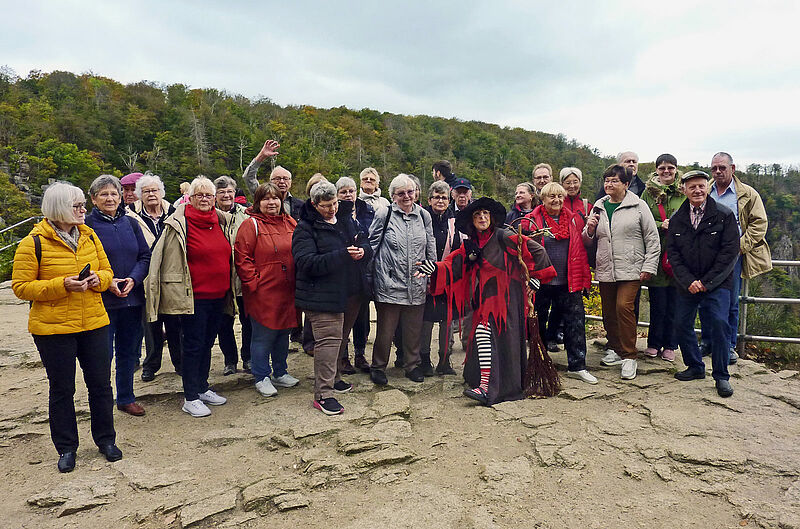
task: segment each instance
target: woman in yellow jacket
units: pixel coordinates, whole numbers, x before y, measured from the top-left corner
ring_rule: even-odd
[[[12,289],[18,298],[32,301],[28,327],[39,352],[49,380],[49,422],[52,440],[59,454],[58,468],[61,473],[74,470],[78,439],[78,432],[74,404],[76,359],[80,362],[87,388],[93,440],[108,461],[117,461],[123,457],[115,443],[116,437],[113,421],[113,396],[110,382],[109,321],[100,293],[110,287],[113,272],[100,241],[91,228],[85,226],[86,198],[80,189],[64,182],[49,186],[44,195],[41,208],[44,218],[21,242],[15,255],[12,278]],[[88,264],[87,272],[81,273]]]

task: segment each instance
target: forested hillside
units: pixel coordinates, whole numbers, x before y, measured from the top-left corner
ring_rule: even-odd
[[[158,173],[165,182],[169,199],[178,196],[178,184],[201,173],[211,177],[226,174],[240,179],[242,171],[267,138],[281,142],[279,162],[295,174],[294,191],[300,196],[309,176],[318,171],[333,179],[343,175],[356,177],[362,168],[374,165],[383,176],[383,188],[399,172],[413,173],[429,184],[431,163],[442,158],[452,161],[456,174],[471,179],[478,195],[492,195],[509,204],[516,183],[528,179],[535,163],[548,162],[557,170],[570,164],[584,171],[584,187],[592,197],[598,185],[597,177],[612,159],[585,145],[558,135],[481,123],[425,116],[405,116],[368,109],[354,110],[343,108],[321,109],[308,106],[278,106],[265,97],[255,100],[211,88],[197,89],[180,84],[164,85],[145,81],[126,85],[97,75],[33,71],[23,78],[6,69],[0,70],[0,218],[8,225],[37,211],[29,203],[51,179],[64,179],[85,188],[100,173],[121,175],[134,171]],[[800,172],[777,165],[741,167],[740,177],[757,188],[764,199],[770,220],[768,239],[776,257],[790,260],[798,256]],[[759,334],[800,335],[798,312],[786,306],[750,311]],[[788,275],[782,268],[754,287],[762,294],[798,297],[798,271]],[[653,163],[642,162],[640,174],[653,172]],[[620,145],[620,149],[636,149],[636,145]],[[16,236],[24,234],[31,226],[24,226]]]

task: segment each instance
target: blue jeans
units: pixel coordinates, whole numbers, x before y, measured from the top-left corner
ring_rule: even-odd
[[[741,287],[742,256],[740,255],[737,260],[733,272],[733,283],[732,287],[729,291],[731,296],[730,299],[727,319],[730,332],[730,349],[735,349],[737,344],[738,334],[739,308],[739,299]],[[702,336],[702,342],[707,345],[710,341],[710,338],[703,329]],[[701,313],[701,328],[705,329],[703,317]]]
[[[648,347],[658,350],[663,349],[677,349],[677,342],[674,325],[675,302],[675,298],[677,294],[673,286],[659,287],[652,286],[648,288],[650,303],[650,324],[647,343]]]
[[[135,402],[133,384],[134,372],[136,368],[136,363],[140,356],[143,333],[142,316],[143,306],[107,310],[110,322],[108,327],[110,347],[109,348],[109,358],[116,357],[116,373],[115,378],[117,395],[116,400],[118,405],[125,405]]]
[[[185,399],[189,401],[199,399],[198,395],[207,391],[209,387],[208,383],[211,361],[211,349],[215,341],[223,312],[224,298],[217,299],[194,299],[194,314],[181,315],[181,324],[183,336],[183,347],[182,376]]]
[[[702,292],[695,294],[679,291],[676,297],[675,312],[676,332],[684,363],[689,369],[699,372],[704,372],[705,368],[694,331],[694,323],[699,309],[702,326],[708,334],[710,339],[712,362],[712,375],[715,380],[728,380],[729,345],[730,341],[729,335],[728,314],[731,291],[722,287],[709,292]]]
[[[260,381],[274,373],[275,378],[282,376],[287,373],[287,363],[290,329],[284,329],[274,330],[262,325],[254,319],[250,318],[252,329],[250,352],[251,370],[256,382]],[[270,357],[272,361],[272,367],[270,367]]]

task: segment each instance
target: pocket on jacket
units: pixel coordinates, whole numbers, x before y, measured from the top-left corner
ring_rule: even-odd
[[[178,283],[183,282],[184,277],[182,273],[166,273],[162,275],[162,280],[166,283]]]

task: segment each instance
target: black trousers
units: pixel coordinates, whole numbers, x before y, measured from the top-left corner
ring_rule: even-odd
[[[181,372],[182,350],[181,315],[170,315],[160,314],[155,322],[145,322],[145,333],[146,355],[142,365],[142,371],[155,374],[161,369],[163,349],[163,333],[166,335],[171,361],[176,372]]]
[[[76,359],[80,364],[87,389],[91,421],[91,432],[94,441],[98,446],[115,443],[116,435],[113,422],[113,397],[110,376],[110,347],[108,325],[94,330],[67,334],[45,335],[32,335],[46,371],[49,382],[49,423],[52,441],[59,454],[77,450],[79,442],[74,402],[76,370]]]
[[[224,361],[225,365],[237,365],[238,361],[238,356],[237,345],[233,328],[234,322],[234,316],[222,313],[221,320],[218,336],[219,346],[223,353]],[[244,304],[242,296],[238,296],[236,300],[238,307],[238,315],[242,330],[242,338],[241,357],[242,361],[250,361],[250,345],[252,337],[252,326],[249,318],[245,316]]]
[[[554,341],[559,326],[563,321],[564,343],[567,354],[569,371],[577,371],[585,369],[586,344],[585,331],[585,313],[581,291],[570,293],[567,285],[554,285],[544,284],[536,294],[535,303],[541,336],[544,342]],[[553,312],[557,313],[557,320],[553,321]],[[548,322],[548,309],[551,316]]]

